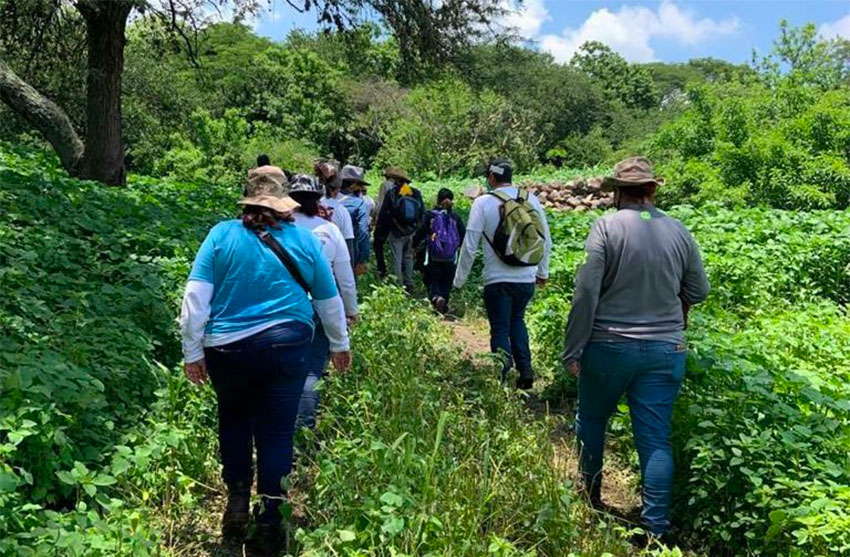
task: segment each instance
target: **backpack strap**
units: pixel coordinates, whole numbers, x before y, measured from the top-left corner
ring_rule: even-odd
[[[489,191],[488,194],[493,196],[501,200],[503,203],[508,201],[512,199],[507,193],[500,191]]]
[[[511,200],[513,198],[506,193],[501,191],[490,191],[486,193],[495,197],[500,200],[503,204]],[[482,231],[482,235],[488,243],[493,250],[498,254],[496,250],[492,240]],[[520,191],[518,188],[518,196]]]
[[[279,259],[295,280],[304,290],[308,295],[310,292],[310,288],[291,256],[275,238],[266,230],[258,231],[254,230],[261,241],[268,246],[271,250]]]

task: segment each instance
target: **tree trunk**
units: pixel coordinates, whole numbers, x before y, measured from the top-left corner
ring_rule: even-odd
[[[86,21],[88,53],[86,147],[80,170],[81,177],[104,182],[111,185],[125,185],[124,149],[122,129],[121,90],[124,56],[126,22],[133,5],[132,1],[122,0],[105,1],[95,0],[78,0],[76,7]]]
[[[54,103],[16,75],[4,62],[0,59],[0,99],[41,133],[53,147],[59,157],[62,164],[71,175],[75,176],[79,174],[84,153],[84,146],[65,112]]]

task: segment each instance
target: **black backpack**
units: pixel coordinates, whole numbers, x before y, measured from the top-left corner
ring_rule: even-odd
[[[411,188],[412,193],[405,195],[400,193],[400,188],[393,189],[391,200],[391,213],[393,222],[398,230],[406,235],[415,231],[420,225],[423,219],[425,211],[424,203],[418,190]]]

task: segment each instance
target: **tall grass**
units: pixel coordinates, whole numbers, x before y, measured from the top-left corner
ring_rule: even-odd
[[[364,319],[355,329],[356,364],[350,374],[333,376],[326,385],[314,467],[318,473],[308,495],[308,517],[317,528],[297,534],[306,555],[516,555],[623,554],[627,551],[620,534],[613,526],[588,532],[588,524],[595,524],[574,492],[571,483],[552,466],[553,450],[549,437],[551,422],[534,418],[518,395],[499,386],[497,366],[470,362],[453,342],[446,327],[417,302],[409,299],[397,287],[376,288],[364,303]]]

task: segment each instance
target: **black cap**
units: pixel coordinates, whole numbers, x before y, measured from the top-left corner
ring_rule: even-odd
[[[505,159],[494,159],[488,163],[485,173],[486,176],[493,175],[497,183],[511,183],[513,170],[511,163]]]

